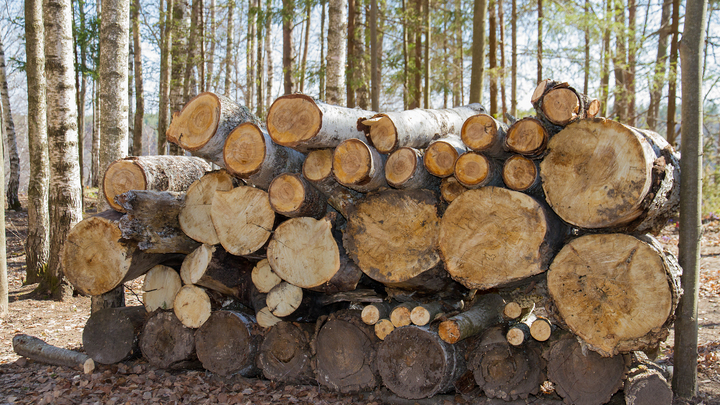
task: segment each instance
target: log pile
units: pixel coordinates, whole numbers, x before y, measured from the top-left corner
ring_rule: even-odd
[[[151,364],[161,368],[200,367],[221,375],[259,376],[285,383],[315,383],[342,393],[373,390],[383,385],[399,397],[415,400],[454,390],[463,395],[516,400],[538,395],[549,380],[567,404],[605,404],[622,385],[629,353],[656,348],[667,336],[679,297],[678,264],[653,238],[678,208],[679,158],[659,135],[597,117],[597,103],[563,83],[544,81],[532,96],[537,115],[506,124],[495,120],[477,104],[448,110],[416,110],[383,114],[328,105],[299,94],[281,97],[272,104],[265,126],[246,109],[221,96],[206,92],[191,100],[174,119],[167,138],[222,168],[194,175],[194,181],[169,191],[151,187],[123,191],[112,199],[123,212],[108,211],[83,220],[71,231],[62,257],[69,280],[84,294],[99,295],[145,273],[144,308],[96,312],[88,320],[86,349],[99,363],[118,361],[141,352]],[[107,333],[124,337],[122,349],[104,354],[103,330],[115,316],[118,320]],[[629,396],[647,395],[637,388]]]

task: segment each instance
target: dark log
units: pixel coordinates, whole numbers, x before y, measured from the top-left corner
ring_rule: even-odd
[[[262,336],[260,330],[253,317],[238,311],[221,310],[213,312],[209,319],[195,332],[197,355],[206,370],[224,376],[236,374],[246,377],[252,377],[257,375],[261,372],[257,367],[257,356],[260,348]]]
[[[91,315],[85,325],[82,336],[83,350],[96,362],[102,364],[113,364],[140,355],[139,340],[144,323],[149,315],[144,306],[131,306],[133,307],[106,308],[96,312]]]
[[[306,179],[302,175],[293,173],[283,173],[274,178],[268,188],[268,195],[271,206],[275,212],[281,215],[292,218],[299,217],[311,217],[317,219],[323,218],[327,211],[327,201],[324,195],[317,189]]]
[[[348,208],[354,205],[362,196],[362,194],[339,184],[333,174],[332,168],[333,164],[333,150],[329,149],[322,149],[309,152],[303,166],[303,176],[315,186],[320,192],[326,196],[328,203],[340,213],[343,217],[347,217]]]
[[[49,344],[38,338],[28,335],[22,334],[18,334],[13,337],[13,350],[19,355],[43,363],[81,369],[86,374],[93,373],[95,366],[93,359],[84,354],[70,350],[57,347]]]
[[[440,337],[446,342],[453,344],[472,336],[479,334],[484,330],[502,321],[502,313],[505,303],[501,296],[494,294],[487,294],[478,297],[469,309],[441,323],[438,332]]]
[[[172,311],[157,311],[152,313],[144,326],[140,339],[140,348],[143,355],[152,366],[163,369],[187,368],[189,366],[194,366],[196,361],[194,331],[184,326]]]
[[[627,378],[624,385],[624,397],[626,405],[642,405],[671,404],[673,400],[673,392],[661,368],[650,361],[644,353],[635,351],[632,355],[632,364],[630,369],[627,374]]]
[[[310,341],[314,333],[314,324],[300,323],[280,322],[269,329],[263,340],[258,357],[258,365],[262,370],[264,377],[270,380],[288,384],[309,384],[315,381],[311,365],[311,356]]]

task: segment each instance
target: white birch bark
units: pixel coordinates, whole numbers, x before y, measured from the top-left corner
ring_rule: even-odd
[[[5,147],[8,154],[10,174],[6,192],[6,200],[8,209],[18,210],[21,206],[18,197],[18,193],[20,178],[20,161],[18,153],[16,136],[11,107],[10,102],[6,72],[6,67],[4,49],[2,41],[0,39],[0,94],[2,98],[2,107],[5,141]]]

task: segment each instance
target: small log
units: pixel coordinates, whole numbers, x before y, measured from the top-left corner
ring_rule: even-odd
[[[238,256],[250,254],[260,249],[267,241],[271,234],[276,215],[269,203],[267,192],[257,188],[246,186],[240,186],[228,191],[216,191],[212,201],[211,214],[212,222],[217,233],[218,238],[224,249],[231,254]]]
[[[456,313],[464,308],[464,302],[460,300],[455,302],[449,301],[438,301],[425,304],[419,305],[412,309],[411,315],[410,315],[412,323],[419,326],[425,326],[438,319],[446,316],[450,313]]]
[[[84,354],[70,350],[57,347],[49,344],[38,338],[28,335],[22,334],[18,334],[13,337],[13,350],[19,355],[43,363],[81,369],[85,374],[89,374],[93,372],[95,368],[93,359]]]
[[[252,303],[251,307],[255,312],[255,318],[258,325],[263,328],[269,328],[283,320],[272,314],[266,304],[266,293],[262,293],[253,285],[250,290],[250,295]]]
[[[82,343],[84,351],[96,362],[102,364],[114,364],[131,358],[140,354],[139,339],[142,328],[149,315],[144,306],[133,306],[129,307],[106,308],[93,313],[88,319],[82,332]]]
[[[511,346],[520,346],[531,340],[531,326],[536,319],[536,315],[529,313],[515,322],[508,328],[506,335],[506,339]]]
[[[474,151],[469,151],[459,156],[455,164],[454,176],[458,181],[462,185],[469,189],[473,189],[488,186],[503,186],[502,179],[502,170],[498,163],[482,154]]]
[[[343,217],[347,217],[348,208],[356,203],[363,195],[339,184],[333,174],[332,168],[333,162],[333,150],[329,149],[322,149],[309,152],[303,165],[303,176],[315,186],[320,192],[326,196],[328,204],[337,210]]]
[[[244,257],[231,255],[220,246],[202,245],[186,257],[181,266],[180,274],[184,283],[201,286],[235,298],[242,304],[246,306],[252,306],[249,292],[252,281],[251,275],[254,264]]]
[[[188,189],[185,196],[185,203],[178,217],[178,221],[183,232],[193,239],[199,242],[211,245],[215,245],[220,243],[211,218],[211,211],[212,201],[216,191],[230,191],[234,186],[234,179],[224,170],[209,172],[200,179],[193,183]]]
[[[246,377],[256,376],[261,372],[257,367],[257,358],[261,343],[262,335],[253,317],[238,311],[220,310],[213,312],[209,319],[195,333],[197,356],[205,369],[222,376],[228,376],[236,374]]]
[[[281,224],[275,231],[267,249],[267,256],[271,267],[276,274],[284,280],[301,288],[322,290],[327,292],[336,291],[351,291],[355,289],[362,275],[361,270],[350,259],[339,241],[339,234],[333,234],[331,217],[318,220],[307,217],[300,217],[291,219]]]
[[[661,137],[652,131],[642,130],[601,118],[582,120],[569,125],[552,139],[549,145],[550,151],[540,164],[543,187],[548,203],[567,222],[581,228],[609,228],[625,233],[658,233],[676,212],[679,202],[679,163],[671,146]]]
[[[267,118],[267,125],[269,134],[275,143],[303,152],[313,149],[334,148],[347,139],[355,139],[366,140],[364,133],[359,129],[357,123],[360,118],[371,116],[374,112],[348,108],[323,103],[303,94],[292,94],[277,98],[269,108]]]
[[[440,179],[430,174],[426,169],[423,162],[424,151],[408,147],[403,147],[394,151],[388,158],[385,165],[385,176],[388,184],[393,187],[399,189],[420,189],[420,188],[437,190],[440,183]]]
[[[451,176],[454,172],[456,159],[462,154],[469,150],[458,135],[450,134],[445,137],[432,141],[426,148],[423,158],[423,162],[427,171],[431,174],[437,177],[443,178]]]
[[[274,287],[267,293],[266,304],[272,314],[278,317],[283,317],[291,315],[301,305],[303,298],[303,292],[301,288],[284,281]]]
[[[212,311],[212,307],[211,300],[208,294],[203,288],[192,285],[184,285],[178,292],[175,298],[173,306],[173,310],[176,316],[184,326],[194,329],[198,328],[204,324],[210,316]]]
[[[463,125],[461,131],[461,138],[466,145],[472,150],[497,159],[502,159],[507,157],[508,153],[505,146],[506,133],[508,129],[508,125],[496,120],[491,116],[487,114],[478,114],[467,119]]]
[[[230,132],[239,125],[246,122],[262,125],[260,120],[246,107],[238,104],[226,97],[215,93],[205,92],[196,96],[187,103],[180,112],[174,115],[166,134],[168,141],[178,145],[195,156],[206,159],[221,167],[226,166],[223,157],[223,147]]]
[[[555,342],[548,354],[548,378],[556,384],[555,391],[564,398],[566,403],[570,403],[578,405],[598,405],[607,403],[618,389],[622,386],[625,373],[625,363],[621,355],[610,357],[603,357],[593,351],[585,351],[575,337],[571,336]]]
[[[456,199],[459,195],[468,190],[468,188],[462,185],[454,176],[452,176],[441,179],[440,192],[442,198],[445,202],[450,203]]]
[[[538,84],[532,95],[532,103],[540,119],[555,133],[563,127],[579,119],[588,118],[593,118],[599,112],[600,104],[596,98],[592,100],[584,94],[571,87],[565,82],[557,82],[550,79],[546,79]]]
[[[427,398],[451,390],[455,381],[465,372],[465,365],[464,352],[460,345],[450,345],[443,341],[435,330],[412,325],[397,329],[386,338],[379,347],[377,357],[378,367],[384,385],[397,395],[404,398],[413,399]]]
[[[409,325],[412,323],[411,318],[411,313],[414,308],[418,305],[416,302],[408,301],[410,302],[405,302],[398,305],[393,308],[390,314],[390,319],[393,324],[396,328]]]
[[[526,303],[522,303],[515,301],[507,302],[503,310],[503,315],[505,319],[510,320],[514,320],[521,319],[527,316],[534,308],[534,303],[530,303],[530,305],[526,305]]]
[[[477,298],[476,302],[468,310],[457,315],[441,323],[438,332],[440,337],[446,342],[454,344],[462,340],[480,333],[484,330],[502,321],[502,313],[505,302],[498,294],[487,294]]]
[[[267,294],[272,288],[279,284],[282,280],[272,269],[267,258],[259,261],[253,269],[251,275],[252,281],[257,290],[261,293]]]
[[[530,332],[532,337],[536,340],[542,342],[549,340],[555,327],[548,318],[541,317],[537,317],[532,323],[530,327]]]
[[[548,147],[548,142],[550,137],[547,131],[538,119],[531,117],[527,117],[513,123],[508,129],[505,141],[505,146],[508,151],[530,157],[537,157],[542,155]]]
[[[132,190],[115,196],[117,202],[127,214],[120,220],[119,225],[123,238],[138,241],[138,248],[148,253],[190,253],[198,247],[199,243],[187,236],[181,229],[178,218],[184,206],[185,200],[185,194],[176,192],[145,190]]]
[[[673,400],[673,392],[661,369],[653,363],[641,352],[634,352],[632,355],[632,363],[631,368],[628,372],[623,391],[625,402],[628,405],[642,405],[671,404]]]
[[[143,355],[152,366],[163,369],[185,368],[196,361],[194,331],[184,326],[172,311],[155,311],[149,318],[143,328],[140,339],[140,348]]]
[[[416,109],[399,112],[392,112],[377,114],[368,119],[359,120],[358,126],[365,131],[365,133],[372,145],[381,153],[388,154],[402,147],[425,148],[440,134],[459,133],[464,121],[474,115],[485,112],[484,108],[477,103],[448,109]]]
[[[361,313],[361,318],[365,324],[370,325],[374,325],[382,319],[389,317],[391,309],[390,304],[384,301],[382,302],[372,303],[364,307]]]
[[[521,155],[513,155],[505,161],[502,170],[502,174],[503,182],[508,189],[523,192],[534,195],[538,195],[542,193],[542,188],[540,180],[540,175],[539,164],[533,160]]]
[[[655,241],[643,241],[633,236],[622,234],[600,234],[583,236],[569,242],[555,257],[548,273],[548,289],[560,317],[571,331],[583,339],[589,347],[605,357],[628,351],[651,349],[667,338],[679,295],[677,276],[679,269],[673,257],[664,255]]]
[[[359,192],[368,192],[378,190],[379,188],[388,186],[385,177],[384,168],[386,157],[378,153],[375,149],[359,139],[348,139],[336,147],[333,154],[333,174],[339,183],[344,186]]]
[[[279,214],[290,218],[301,217],[311,217],[317,219],[322,218],[326,213],[328,205],[325,196],[300,174],[290,173],[283,173],[274,178],[268,188],[268,195],[270,204],[274,211]]]
[[[147,272],[144,280],[142,301],[145,307],[147,312],[152,312],[158,309],[168,310],[173,308],[173,303],[178,292],[182,286],[181,278],[177,271],[169,266],[157,265]]]
[[[112,290],[122,283],[132,280],[144,274],[156,265],[177,256],[172,254],[154,254],[144,252],[138,248],[137,242],[128,240],[122,239],[122,232],[118,226],[122,214],[113,210],[109,210],[85,219],[75,225],[68,234],[66,242],[61,253],[62,262],[65,276],[76,289],[84,294],[91,295],[100,295]]]
[[[517,281],[545,271],[554,253],[566,235],[566,229],[550,210],[533,198],[525,194],[497,187],[485,187],[463,193],[449,205],[440,223],[439,248],[448,272],[454,279],[470,289],[487,289]]]
[[[381,319],[377,321],[374,325],[374,330],[375,334],[378,339],[383,340],[395,330],[395,326],[390,319],[384,318],[386,319]]]
[[[314,333],[314,324],[308,324],[284,322],[280,322],[269,329],[263,340],[258,357],[258,365],[262,369],[264,377],[270,380],[287,384],[308,384],[314,382],[314,376],[311,365],[311,356],[310,341]]]
[[[264,129],[253,123],[248,123],[239,124],[228,136],[223,147],[223,155],[226,169],[230,173],[245,180],[246,184],[267,190],[274,178],[283,173],[297,173],[301,170],[305,156],[301,153],[294,150],[274,143]]]
[[[313,366],[317,382],[330,390],[342,393],[352,393],[373,390],[380,384],[376,361],[378,341],[371,326],[365,325],[360,318],[360,310],[345,310],[333,313],[323,322],[319,322],[316,330],[316,334],[311,347],[315,358]]]
[[[487,330],[479,341],[468,352],[468,367],[472,370],[477,384],[489,398],[498,398],[508,401],[528,398],[529,396],[538,394],[540,387],[545,380],[545,363],[537,346],[531,345],[521,349],[510,346],[504,338],[501,327],[495,327]]]
[[[123,207],[114,200],[116,196],[131,190],[149,190],[182,192],[187,190],[193,182],[202,177],[206,172],[211,170],[210,164],[204,160],[199,158],[182,156],[134,156],[114,161],[107,167],[103,180],[103,194],[110,207],[117,211],[124,212]]]

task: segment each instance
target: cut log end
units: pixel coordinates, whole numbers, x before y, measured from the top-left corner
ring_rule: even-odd
[[[558,125],[565,125],[578,117],[580,106],[580,101],[576,93],[568,88],[556,88],[544,94],[542,105],[542,110],[551,122]]]
[[[199,242],[211,245],[220,243],[211,218],[211,211],[212,201],[216,191],[230,191],[233,187],[233,179],[224,169],[208,173],[198,180],[193,183],[187,190],[185,201],[185,205],[179,215],[178,220],[181,228],[186,235]]]
[[[530,327],[530,332],[532,337],[536,340],[542,342],[547,341],[550,337],[552,333],[552,326],[551,322],[547,319],[543,318],[537,318]]]
[[[145,190],[147,186],[147,180],[141,167],[132,161],[124,160],[116,160],[109,165],[105,173],[103,180],[103,192],[106,200],[111,207],[115,210],[121,212],[125,211],[120,204],[115,201],[115,197],[130,190]]]
[[[439,326],[438,333],[443,341],[448,342],[446,343],[454,344],[461,340],[461,331],[459,326],[457,322],[453,320],[443,321]]]
[[[455,177],[463,186],[470,188],[479,186],[486,182],[491,170],[488,158],[476,152],[467,152],[459,156],[455,164]]]
[[[200,280],[208,266],[217,247],[205,244],[203,244],[197,249],[185,257],[182,264],[180,274],[184,284],[195,284]]]
[[[536,155],[545,150],[549,137],[541,122],[534,118],[529,117],[518,121],[508,128],[506,142],[506,144],[509,150],[524,155]]]
[[[256,320],[259,326],[265,328],[269,328],[273,326],[282,321],[283,320],[277,317],[278,316],[273,315],[269,307],[264,307],[256,312]]]
[[[498,130],[497,123],[492,117],[486,114],[479,114],[466,120],[462,128],[461,137],[463,141],[471,150],[478,151],[483,151],[492,145],[496,138]]]
[[[241,177],[247,177],[259,171],[266,157],[266,150],[265,139],[261,130],[254,123],[243,123],[237,127],[228,135],[223,148],[223,156],[225,163],[225,168],[231,173]]]
[[[195,352],[195,344],[194,331],[184,326],[177,318],[173,312],[158,311],[152,314],[144,326],[140,339],[140,346],[142,354],[148,361],[152,365],[159,368],[169,368],[192,359]]]
[[[459,155],[457,149],[452,145],[444,141],[440,140],[429,145],[425,152],[423,160],[427,171],[437,177],[447,177],[452,175],[454,171],[456,161]]]
[[[211,208],[211,218],[221,244],[229,253],[239,256],[245,255],[255,252],[263,246],[271,235],[271,231],[275,221],[275,213],[269,203],[267,192],[253,187],[241,186],[229,191],[216,191]]]
[[[506,160],[504,165],[502,174],[505,185],[509,188],[516,191],[525,191],[533,185],[538,177],[537,167],[533,161],[521,155],[514,155]]]
[[[299,94],[293,94],[276,99],[269,109],[267,119],[268,131],[273,141],[280,145],[292,147],[299,143],[313,138],[319,131],[322,124],[322,112],[311,98],[305,95]]]
[[[410,317],[413,324],[420,326],[425,326],[433,320],[431,312],[423,306],[416,306],[411,312]]]
[[[416,152],[412,149],[407,147],[403,147],[395,151],[389,156],[385,166],[385,174],[388,184],[394,187],[398,187],[409,180],[414,175],[416,171],[418,160]]]
[[[289,173],[285,173],[276,177],[270,184],[268,191],[268,195],[270,203],[274,211],[281,215],[289,217],[308,216],[306,217],[320,218],[325,214],[327,207],[327,203],[325,197],[299,174]]]
[[[359,184],[368,181],[373,169],[372,154],[368,146],[360,140],[356,139],[350,139],[341,143],[335,150],[333,156],[333,173],[339,182],[346,185]]]
[[[332,175],[333,155],[333,149],[320,149],[309,152],[303,164],[303,176],[311,181],[320,181],[330,177]]]
[[[511,301],[506,304],[503,311],[503,315],[508,319],[516,319],[520,317],[522,313],[522,308],[520,304],[514,301]]]
[[[148,314],[143,305],[133,307],[121,307],[105,308],[92,313],[83,330],[82,342],[85,352],[99,364],[114,364],[139,354],[138,338]]]
[[[231,375],[236,373],[246,377],[257,375],[256,361],[260,345],[254,319],[242,313],[234,311],[221,310],[214,312],[203,326],[197,330],[195,338],[198,358],[202,363],[205,369],[223,376]]]
[[[506,335],[506,340],[507,338],[508,343],[514,346],[519,346],[523,344],[526,340],[525,334],[523,330],[517,327],[514,327],[509,329]]]
[[[197,96],[187,103],[180,113],[175,116],[167,132],[167,136],[168,140],[179,145],[184,149],[189,150],[195,150],[200,148],[206,144],[214,135],[218,127],[220,115],[220,101],[216,95],[212,93],[206,92]]]
[[[152,268],[145,276],[143,287],[143,302],[148,313],[158,309],[172,309],[176,295],[182,286],[181,276],[174,269],[163,265],[159,265]]]
[[[596,116],[599,113],[601,104],[599,100],[595,99],[593,99],[589,104],[587,108],[587,116],[588,118],[592,118]]]
[[[463,193],[469,189],[462,184],[453,176],[443,178],[441,183],[440,188],[441,195],[444,201],[450,203]]]
[[[391,320],[387,319],[381,319],[374,324],[374,330],[376,335],[380,340],[384,340],[395,328]]]
[[[362,123],[370,127],[367,137],[374,147],[381,153],[386,154],[390,153],[397,148],[398,139],[397,134],[397,130],[393,122],[389,117],[380,115],[377,120],[366,120]]]
[[[209,296],[202,288],[192,285],[186,285],[181,288],[176,295],[173,305],[173,309],[177,318],[181,321],[183,325],[189,328],[198,328],[204,324],[211,315],[211,304]]]
[[[266,304],[272,314],[278,317],[283,317],[288,316],[297,310],[301,303],[303,296],[303,292],[301,288],[286,282],[281,282],[269,291],[266,298]]]
[[[410,303],[404,303],[395,307],[390,314],[390,319],[393,325],[397,328],[404,326],[410,325],[412,322],[411,317],[411,313],[417,304],[408,302]]]
[[[274,287],[282,282],[282,279],[271,269],[268,259],[263,259],[253,268],[251,276],[254,285],[260,293],[267,293]]]
[[[538,84],[532,94],[531,99],[531,103],[535,103],[540,100],[541,96],[542,97],[546,90],[548,85],[552,80],[549,79],[545,79],[538,83]]]

